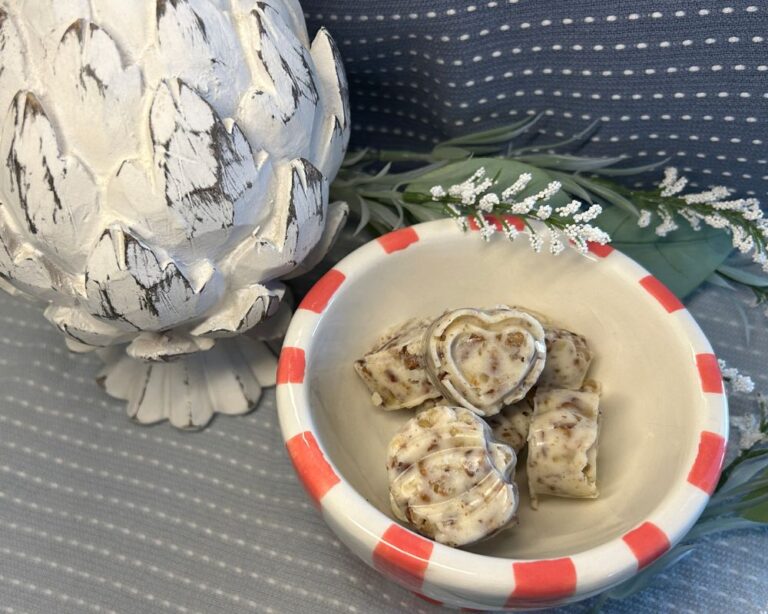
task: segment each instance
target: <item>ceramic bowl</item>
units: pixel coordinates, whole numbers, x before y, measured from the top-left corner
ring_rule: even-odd
[[[475,231],[463,232],[449,219],[398,230],[369,243],[349,255],[317,283],[302,302],[288,330],[278,369],[277,399],[283,436],[297,473],[331,529],[363,561],[414,592],[450,606],[479,609],[525,609],[560,605],[590,597],[630,577],[680,540],[701,514],[721,470],[727,435],[727,406],[717,361],[703,332],[672,293],[638,264],[610,247],[592,246],[586,257],[570,249],[558,256],[532,253],[524,236],[512,243],[499,234],[486,244]],[[423,538],[395,520],[389,508],[385,453],[390,438],[414,413],[408,410],[386,412],[373,406],[351,363],[369,349],[383,330],[412,316],[435,316],[447,308],[492,306],[503,303],[521,305],[544,314],[587,337],[596,354],[591,373],[604,387],[598,470],[599,499],[542,498],[538,511],[531,510],[523,485],[518,525],[470,548],[454,549]]]

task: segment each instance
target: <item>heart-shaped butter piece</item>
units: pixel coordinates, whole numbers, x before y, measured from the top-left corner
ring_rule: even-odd
[[[487,310],[465,308],[447,312],[436,320],[427,332],[425,362],[427,371],[435,386],[449,400],[482,416],[496,415],[503,406],[520,401],[536,382],[544,366],[546,355],[545,332],[539,321],[528,313],[506,308]]]

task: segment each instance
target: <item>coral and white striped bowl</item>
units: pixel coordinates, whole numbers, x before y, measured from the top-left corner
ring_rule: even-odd
[[[457,607],[480,609],[525,609],[557,605],[584,599],[628,578],[678,542],[701,514],[720,473],[727,436],[727,405],[715,356],[703,333],[681,303],[643,268],[610,247],[595,246],[587,258],[570,249],[558,256],[531,253],[524,236],[512,244],[500,236],[485,244],[475,232],[462,233],[451,220],[442,220],[399,230],[363,246],[342,261],[315,285],[301,304],[289,328],[278,371],[277,399],[283,435],[296,471],[330,527],[355,554],[393,580],[431,600]],[[536,310],[587,336],[597,355],[592,372],[603,384],[601,445],[598,460],[598,483],[601,494],[599,500],[542,499],[539,511],[532,512],[523,494],[519,525],[467,550],[452,549],[423,538],[394,520],[389,510],[385,458],[386,444],[397,429],[413,414],[409,411],[386,412],[371,406],[368,393],[353,371],[352,361],[366,351],[385,328],[412,316],[436,315],[446,308],[503,304],[517,304]]]

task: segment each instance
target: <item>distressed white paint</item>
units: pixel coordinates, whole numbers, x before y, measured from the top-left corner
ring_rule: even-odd
[[[286,311],[279,307],[284,293],[279,278],[306,270],[324,255],[347,215],[343,204],[328,211],[328,184],[339,168],[349,135],[347,85],[335,46],[323,30],[310,45],[298,0],[157,0],[127,4],[116,0],[44,0],[20,3],[0,0],[0,158],[9,164],[0,165],[0,286],[47,303],[46,315],[77,351],[97,348],[108,364],[108,391],[129,401],[130,413],[143,422],[169,418],[179,426],[202,426],[216,410],[235,414],[251,407],[270,376],[266,353],[245,351],[236,336],[250,330],[262,337],[284,329]],[[191,377],[209,392],[192,394],[183,383]],[[138,361],[178,360],[174,365],[142,365]],[[142,398],[131,396],[141,381]]]

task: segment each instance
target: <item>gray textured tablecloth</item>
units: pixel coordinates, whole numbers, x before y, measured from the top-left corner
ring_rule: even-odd
[[[148,428],[131,424],[121,405],[104,394],[92,381],[100,365],[96,357],[67,353],[60,338],[34,308],[3,295],[0,299],[0,612],[41,614],[95,612],[139,613],[304,612],[431,612],[437,609],[382,578],[347,551],[327,529],[294,476],[280,437],[272,390],[257,410],[244,418],[219,417],[204,433],[180,433],[166,424]],[[745,531],[703,541],[691,557],[658,579],[655,586],[624,603],[608,605],[606,612],[763,612],[768,610],[768,531]],[[750,340],[727,291],[712,288],[694,297],[690,306],[721,355],[751,374],[768,391],[766,322],[761,309],[748,310]],[[733,410],[744,411],[747,403],[734,397]],[[567,611],[582,612],[587,606],[577,605]]]

